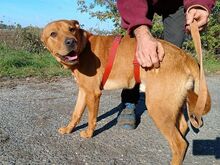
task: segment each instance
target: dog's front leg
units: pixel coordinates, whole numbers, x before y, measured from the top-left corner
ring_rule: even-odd
[[[58,131],[59,133],[64,134],[68,134],[72,132],[72,131],[80,121],[80,120],[85,109],[86,103],[86,96],[85,91],[81,88],[79,88],[78,96],[77,99],[75,108],[72,115],[71,119],[69,123],[66,127],[61,127]]]
[[[85,130],[80,132],[80,136],[84,138],[91,138],[93,134],[94,130],[96,126],[98,112],[100,99],[101,93],[101,91],[99,90],[95,92],[91,92],[87,93],[86,99],[86,103],[88,107],[88,128]]]

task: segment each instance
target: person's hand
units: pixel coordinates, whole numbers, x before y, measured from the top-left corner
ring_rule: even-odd
[[[133,31],[137,40],[137,45],[136,56],[139,63],[142,67],[153,67],[157,68],[160,66],[160,62],[163,60],[164,54],[164,50],[161,43],[156,40],[151,34],[147,26],[143,25],[142,25],[138,27]]]
[[[210,13],[206,10],[202,8],[195,8],[193,7],[187,11],[186,14],[186,29],[189,33],[190,31],[190,26],[189,26],[193,21],[194,19],[198,22],[199,30],[203,30],[204,28],[207,24],[209,19],[208,20],[209,14]]]

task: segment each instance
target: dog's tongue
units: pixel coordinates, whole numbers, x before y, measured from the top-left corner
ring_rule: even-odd
[[[75,52],[71,52],[70,54],[65,56],[65,59],[69,61],[72,61],[77,59],[78,57],[76,53]]]
[[[70,61],[72,61],[77,59],[77,55],[73,55],[75,56],[66,56],[66,58]]]

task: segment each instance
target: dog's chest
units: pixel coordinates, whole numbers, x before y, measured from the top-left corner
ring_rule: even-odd
[[[78,84],[78,81],[74,72],[72,72],[72,75],[76,83]]]

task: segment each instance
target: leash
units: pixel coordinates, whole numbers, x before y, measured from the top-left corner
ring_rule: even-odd
[[[116,36],[114,40],[111,48],[109,54],[107,64],[105,68],[105,69],[102,80],[100,88],[102,89],[100,90],[102,90],[108,78],[112,68],[114,60],[116,55],[117,49],[119,45],[122,38],[121,36]],[[134,69],[134,76],[136,83],[140,83],[141,82],[140,79],[140,66],[136,58],[136,55],[134,55],[134,61],[133,59]]]
[[[199,89],[198,96],[194,111],[192,112],[188,112],[189,114],[189,118],[192,124],[195,128],[198,128],[202,126],[202,115],[205,108],[207,97],[207,93],[208,91],[205,76],[203,68],[203,57],[201,43],[200,35],[198,27],[198,24],[196,20],[194,20],[193,23],[190,24],[191,34],[194,44],[196,52],[197,56],[198,54],[198,59],[200,66],[200,71],[199,76],[200,74],[199,81]]]

